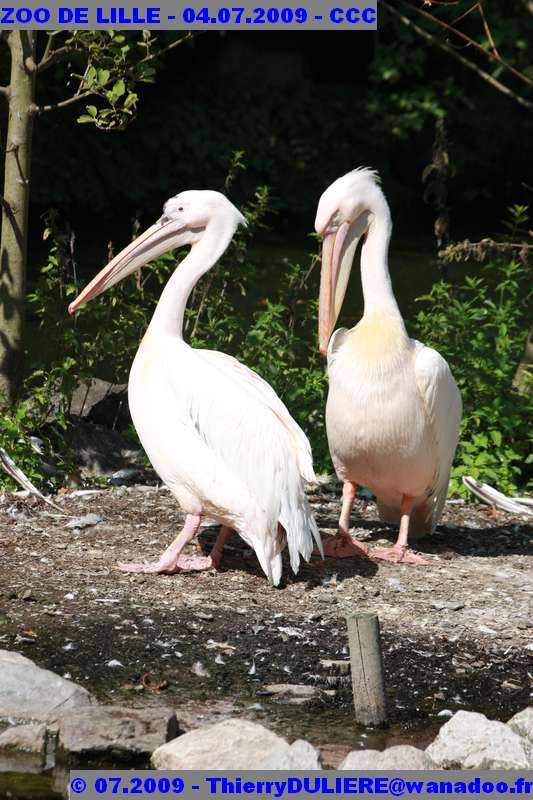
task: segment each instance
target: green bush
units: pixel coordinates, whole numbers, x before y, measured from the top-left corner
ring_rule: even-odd
[[[99,376],[118,382],[126,381],[139,342],[149,322],[162,288],[182,255],[166,254],[84,307],[71,319],[67,314],[67,306],[81,288],[77,279],[71,231],[58,223],[56,213],[48,214],[44,236],[52,242],[48,259],[28,300],[43,337],[53,342],[53,357],[44,366],[40,346],[37,359],[30,354],[24,398],[0,419],[0,443],[33,481],[52,489],[61,479],[44,476],[41,457],[31,445],[31,435],[43,439],[50,458],[60,469],[70,469],[72,460],[59,433],[68,426],[68,411],[73,391],[79,380]],[[260,297],[255,311],[242,301],[257,270],[248,253],[248,245],[253,235],[262,225],[271,203],[266,187],[258,187],[249,202],[241,207],[249,226],[239,231],[219,265],[200,280],[193,293],[185,317],[185,335],[193,346],[219,350],[235,355],[265,377],[283,398],[305,429],[323,430],[322,410],[323,406],[324,370],[314,359],[302,369],[306,348],[305,336],[317,303],[301,303],[301,294],[305,289],[305,274],[300,266],[281,264],[281,285],[277,304]],[[236,153],[226,183],[230,182],[241,167],[240,153]],[[11,480],[0,474],[0,485],[12,486]],[[325,457],[323,441],[318,451]]]
[[[524,469],[531,451],[531,397],[517,392],[513,387],[513,379],[524,348],[527,335],[528,290],[530,275],[527,265],[520,258],[497,256],[486,264],[481,277],[465,277],[458,286],[441,281],[434,285],[430,293],[418,299],[422,306],[415,319],[416,334],[425,344],[436,348],[450,364],[462,395],[464,406],[460,441],[452,473],[451,491],[467,495],[460,480],[464,474],[492,484],[505,493],[513,494],[524,481]]]
[[[531,400],[512,389],[513,377],[525,344],[528,270],[520,258],[497,256],[484,266],[482,277],[466,277],[457,286],[440,280],[426,296],[419,298],[420,308],[410,328],[426,345],[435,347],[448,360],[461,390],[464,406],[461,440],[452,474],[452,492],[462,492],[461,476],[467,474],[496,485],[504,492],[513,493],[524,480],[524,465],[527,460]],[[31,445],[30,435],[40,435],[57,466],[67,469],[72,459],[62,443],[61,433],[68,424],[68,409],[73,389],[79,379],[97,376],[117,381],[125,381],[138,344],[148,324],[162,287],[177,264],[175,255],[165,255],[86,306],[73,318],[68,318],[65,308],[78,291],[71,232],[61,231],[53,214],[44,233],[53,241],[49,258],[29,299],[45,337],[54,341],[54,352],[60,355],[46,364],[35,363],[26,382],[26,398],[0,420],[0,443],[35,482],[44,482],[41,461]],[[317,311],[315,288],[307,285],[317,266],[316,256],[306,267],[283,260],[270,268],[278,270],[277,297],[256,297],[250,290],[257,282],[259,266],[253,263],[248,246],[271,207],[268,191],[261,186],[242,208],[250,226],[240,230],[219,265],[200,281],[193,293],[185,318],[185,335],[192,345],[231,353],[265,378],[273,387],[310,438],[317,472],[332,471],[323,421],[327,386],[324,361],[318,357],[315,334]],[[237,152],[230,171],[231,179],[242,166]]]

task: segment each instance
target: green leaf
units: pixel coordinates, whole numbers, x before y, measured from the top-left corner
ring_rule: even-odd
[[[109,81],[110,77],[110,73],[108,70],[104,69],[99,69],[98,72],[98,84],[102,87],[104,87]]]
[[[124,80],[120,79],[120,80],[116,81],[112,89],[113,94],[118,98],[122,97],[125,94],[126,88]]]

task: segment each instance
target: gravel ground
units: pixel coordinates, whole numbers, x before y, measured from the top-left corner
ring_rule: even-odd
[[[114,561],[155,559],[176,534],[181,518],[176,502],[164,488],[138,486],[109,489],[82,498],[66,492],[56,499],[69,516],[99,515],[100,523],[81,529],[66,527],[72,519],[33,499],[0,495],[0,647],[18,650],[46,668],[70,676],[107,702],[140,705],[164,703],[177,706],[184,729],[235,713],[265,720],[290,738],[303,735],[321,746],[332,744],[332,763],[354,746],[428,741],[448,711],[462,708],[481,711],[504,720],[531,702],[533,663],[532,536],[526,520],[486,508],[449,502],[436,535],[416,543],[430,563],[426,566],[398,565],[359,559],[314,559],[294,577],[286,562],[282,587],[271,588],[259,568],[256,557],[236,535],[230,540],[220,572],[151,576],[126,575],[113,569]],[[347,659],[347,644],[344,616],[355,609],[377,610],[381,621],[391,729],[374,735],[361,732],[351,719],[349,679],[334,677],[321,662],[325,659]],[[394,531],[377,521],[375,504],[360,502],[353,513],[354,536],[370,545],[394,538]],[[334,533],[339,508],[340,487],[325,482],[309,493],[323,534]],[[274,683],[315,685],[317,692],[302,705],[265,696],[265,686]],[[193,550],[208,552],[217,530],[206,523]]]

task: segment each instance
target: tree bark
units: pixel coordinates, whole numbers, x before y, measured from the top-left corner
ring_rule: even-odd
[[[8,94],[9,111],[5,153],[5,167],[0,254],[0,403],[12,403],[16,398],[23,372],[28,215],[30,184],[31,148],[35,93],[35,31],[16,31],[9,32],[8,43],[11,55],[11,76]]]

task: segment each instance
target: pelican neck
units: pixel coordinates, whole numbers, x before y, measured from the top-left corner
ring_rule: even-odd
[[[154,313],[148,329],[151,334],[156,333],[170,334],[183,340],[183,324],[186,305],[192,291],[202,276],[218,262],[230,243],[236,228],[234,223],[224,220],[210,220],[200,240],[193,245],[185,258],[180,262],[164,288]]]
[[[388,254],[392,225],[388,207],[385,202],[382,208],[371,210],[369,226],[361,252],[361,277],[364,302],[364,317],[376,313],[385,313],[402,318],[392,287],[388,263]]]

